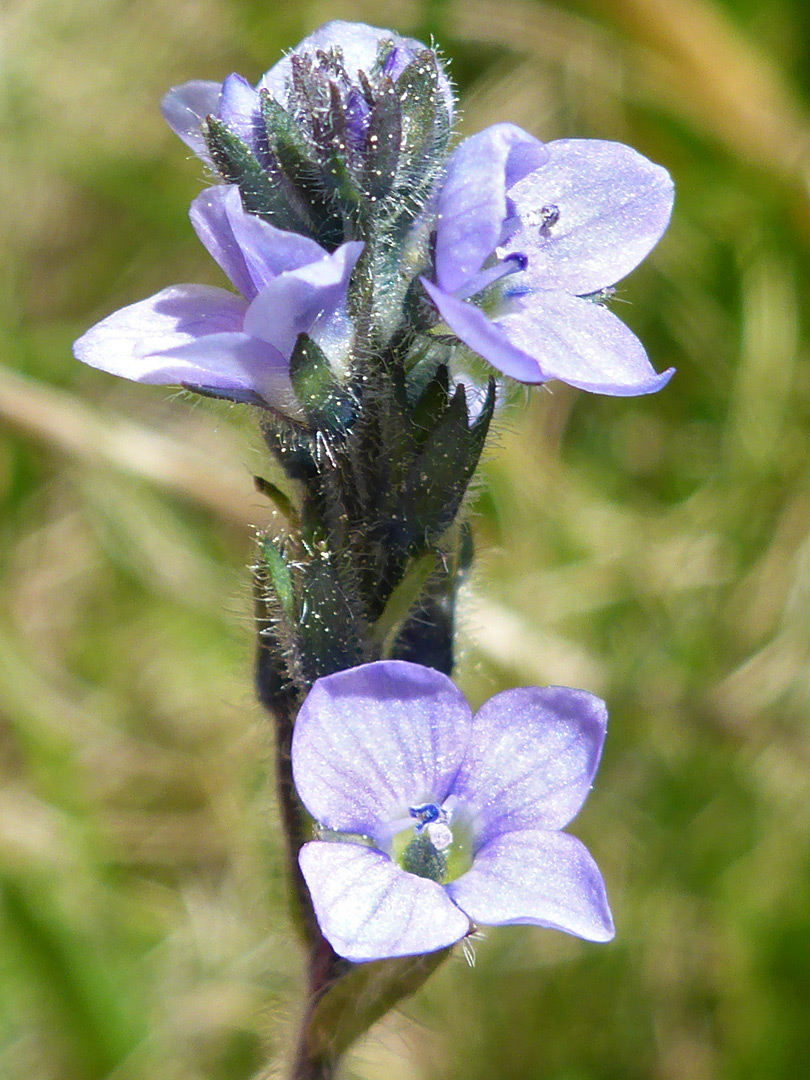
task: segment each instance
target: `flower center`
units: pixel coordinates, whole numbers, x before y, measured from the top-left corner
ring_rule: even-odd
[[[453,809],[433,803],[426,803],[409,807],[409,815],[414,821],[413,831],[405,830],[395,837],[392,847],[392,858],[407,872],[436,881],[441,884],[453,879],[466,871],[471,866],[470,845],[463,822],[457,821],[452,830],[450,826]]]

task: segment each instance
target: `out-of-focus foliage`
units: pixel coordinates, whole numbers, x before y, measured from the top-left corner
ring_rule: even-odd
[[[602,866],[616,913],[617,942],[603,947],[524,927],[487,933],[473,971],[458,957],[356,1049],[346,1075],[435,1080],[706,1080],[805,1076],[810,1048],[810,371],[806,319],[810,233],[810,20],[805,0],[630,0],[275,3],[268,0],[8,0],[0,16],[0,221],[0,501],[0,1076],[7,1080],[245,1080],[279,1066],[300,1001],[300,961],[286,911],[265,724],[251,698],[250,526],[269,517],[249,478],[263,468],[247,411],[117,382],[72,361],[69,342],[95,319],[174,281],[220,281],[185,218],[203,171],[161,123],[156,104],[169,84],[239,71],[252,78],[326,17],[359,18],[440,41],[462,93],[465,132],[508,118],[544,138],[582,136],[624,140],[672,170],[679,193],[671,232],[616,296],[658,367],[678,366],[670,387],[652,399],[599,399],[558,387],[529,393],[502,416],[474,505],[479,567],[465,595],[459,680],[474,701],[512,683],[555,682],[587,687],[608,698],[613,721],[596,789],[575,827]]]

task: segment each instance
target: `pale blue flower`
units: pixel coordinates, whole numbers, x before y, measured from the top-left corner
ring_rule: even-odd
[[[380,661],[318,679],[299,712],[293,737],[292,760],[295,782],[304,805],[329,837],[305,844],[298,857],[322,932],[338,954],[356,962],[434,951],[464,938],[476,924],[528,923],[558,929],[594,941],[609,941],[614,932],[602,876],[582,843],[562,830],[578,812],[590,789],[602,750],[607,718],[604,703],[587,692],[560,687],[512,689],[494,696],[475,715],[451,680],[436,670],[401,661]],[[452,879],[456,848],[465,849],[469,869]]]
[[[287,413],[299,411],[289,378],[289,360],[299,334],[306,333],[320,344],[337,366],[350,346],[351,327],[345,308],[349,278],[363,248],[362,242],[346,242],[330,254],[310,238],[280,229],[243,210],[238,189],[234,185],[207,188],[193,201],[189,216],[200,239],[241,295],[217,287],[185,284],[170,287],[145,300],[116,311],[90,329],[74,343],[74,356],[91,366],[141,383],[176,384],[229,399],[267,405]]]
[[[566,139],[544,144],[513,124],[497,124],[463,141],[451,155],[436,204],[435,276],[422,282],[445,323],[460,340],[502,372],[524,383],[542,383],[554,378],[591,392],[622,396],[649,393],[660,389],[671,377],[672,369],[656,375],[638,338],[599,301],[650,252],[667,227],[673,203],[673,185],[668,173],[625,145],[606,141]]]

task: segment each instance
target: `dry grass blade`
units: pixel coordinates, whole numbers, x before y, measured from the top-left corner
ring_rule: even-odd
[[[119,417],[101,415],[66,392],[47,387],[6,369],[0,369],[0,416],[7,424],[37,441],[87,463],[111,466],[130,475],[147,480],[170,492],[209,510],[226,520],[242,525],[256,525],[265,514],[247,471],[224,466],[166,436]]]

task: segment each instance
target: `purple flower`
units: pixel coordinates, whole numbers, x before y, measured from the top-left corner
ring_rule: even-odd
[[[624,396],[654,392],[669,380],[673,369],[656,375],[638,338],[600,302],[612,285],[631,271],[651,250],[665,231],[672,210],[673,186],[668,173],[623,144],[594,140],[560,140],[545,145],[513,124],[497,124],[463,141],[449,158],[446,176],[438,197],[435,254],[435,281],[421,280],[445,323],[462,342],[504,373],[520,381],[538,384],[555,378],[587,391]]]
[[[74,345],[74,356],[91,366],[141,383],[176,384],[217,396],[263,404],[291,414],[299,412],[289,379],[289,360],[299,333],[309,333],[338,368],[350,347],[351,325],[344,309],[349,279],[364,245],[360,242],[345,242],[330,255],[312,239],[280,229],[243,210],[238,189],[232,185],[206,189],[193,201],[189,215],[198,236],[241,295],[217,287],[184,284],[170,287],[149,298],[115,312],[88,330]]]
[[[305,843],[298,856],[320,927],[337,953],[356,962],[434,951],[462,939],[475,924],[529,923],[562,930],[590,940],[607,942],[615,933],[600,872],[582,843],[562,830],[576,814],[587,796],[600,758],[607,718],[604,703],[587,692],[559,687],[513,689],[494,696],[473,716],[465,699],[445,674],[405,661],[381,661],[318,679],[301,708],[294,732],[292,758],[295,783],[307,811],[336,838]]]
[[[261,161],[264,156],[266,141],[260,106],[260,91],[266,89],[277,103],[286,109],[292,105],[294,59],[310,63],[315,71],[324,74],[324,111],[329,107],[328,82],[332,83],[340,93],[347,121],[349,139],[358,144],[364,142],[370,111],[357,73],[361,71],[374,82],[385,76],[396,82],[406,67],[426,47],[417,40],[403,37],[391,31],[358,23],[335,20],[326,23],[306,38],[263,76],[255,88],[238,74],[230,74],[222,84],[210,81],[192,81],[171,89],[164,97],[161,107],[164,118],[175,133],[204,160],[210,160],[201,126],[208,115],[213,115],[222,121],[250,147]],[[441,85],[448,109],[452,116],[453,96],[448,79],[440,72]]]

